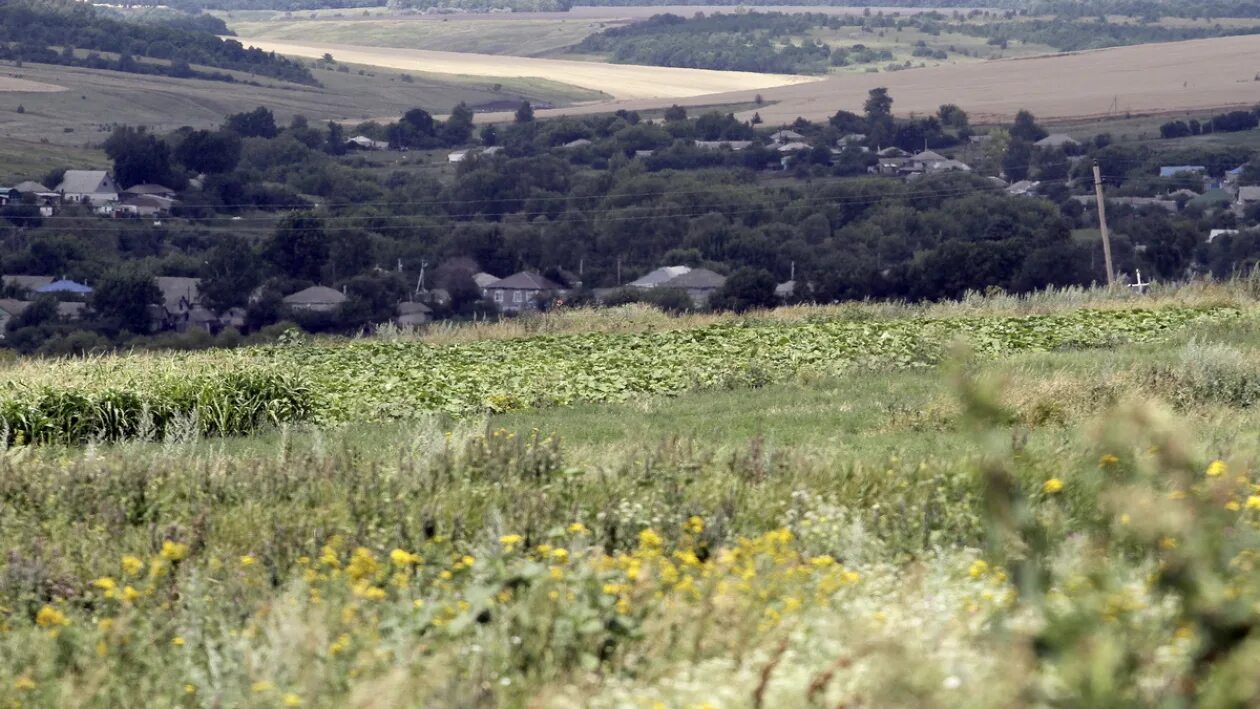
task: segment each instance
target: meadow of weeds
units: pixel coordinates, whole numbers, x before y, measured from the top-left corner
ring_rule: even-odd
[[[248,437],[148,436],[146,441],[7,447],[0,462],[0,704],[27,706],[556,706],[635,707],[924,706],[1254,706],[1260,699],[1260,473],[1256,472],[1260,339],[1255,306],[1242,296],[1150,335],[1115,328],[1104,349],[1072,338],[1058,346],[989,348],[981,337],[910,366],[855,360],[836,372],[807,367],[680,393],[670,388],[519,411],[436,412],[383,422],[271,427]],[[1008,313],[973,305],[988,331],[1002,331]],[[907,318],[884,312],[863,321],[875,328]]]

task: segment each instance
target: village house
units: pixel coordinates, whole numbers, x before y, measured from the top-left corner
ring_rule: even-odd
[[[685,291],[691,298],[693,303],[698,307],[706,306],[711,296],[726,283],[726,278],[708,269],[696,268],[673,278],[661,285],[662,288],[673,288]]]
[[[804,135],[794,131],[785,129],[775,132],[768,137],[773,144],[781,145],[804,140]]]
[[[472,150],[467,149],[455,151],[448,154],[448,163],[454,164],[460,163],[467,159]]]
[[[21,194],[16,188],[0,186],[0,206],[6,206],[18,203],[22,200]]]
[[[485,288],[488,297],[504,312],[520,312],[537,308],[540,300],[546,300],[562,293],[564,289],[558,284],[535,272],[523,271],[495,282]]]
[[[472,275],[472,279],[482,291],[484,296],[484,289],[501,279],[486,272],[479,272]]]
[[[358,135],[347,140],[345,144],[347,148],[372,151],[380,151],[389,149],[389,143],[385,141],[377,141],[362,135]]]
[[[669,281],[675,278],[691,271],[690,267],[683,265],[669,266],[658,268],[627,284],[627,287],[646,289],[656,288]]]
[[[1066,148],[1079,146],[1079,142],[1068,135],[1064,134],[1051,134],[1033,144],[1037,147],[1044,148]]]
[[[62,195],[63,201],[100,206],[119,200],[119,189],[108,172],[100,170],[67,170],[55,191]]]
[[[398,326],[404,328],[414,328],[432,321],[432,311],[425,303],[413,302],[404,302],[397,305],[397,314],[393,321]]]
[[[1173,177],[1184,174],[1189,175],[1204,175],[1207,171],[1207,167],[1200,165],[1176,165],[1172,166],[1162,166],[1159,173],[1160,177],[1167,178]]]
[[[1260,186],[1244,186],[1239,188],[1237,198],[1237,203],[1244,206],[1260,202]]]
[[[125,215],[141,217],[154,217],[168,214],[178,202],[176,200],[155,195],[143,195],[124,199],[116,205],[103,208],[109,211],[111,215]]]
[[[52,276],[34,275],[4,275],[0,277],[0,283],[7,287],[16,288],[33,294],[37,289],[50,284],[56,279]]]
[[[340,305],[346,302],[348,298],[344,293],[330,287],[315,285],[282,298],[282,302],[294,311],[319,312],[330,313],[336,311]]]
[[[66,294],[86,296],[93,293],[93,289],[86,285],[72,280],[65,279],[61,279],[33,289],[33,293],[38,294]]]
[[[30,306],[31,302],[12,299],[0,299],[0,340],[4,339],[7,326],[10,321],[16,318]]]
[[[178,193],[174,189],[158,184],[142,184],[133,186],[122,191],[119,196],[123,200],[136,197],[145,196],[151,196],[174,200]]]
[[[694,142],[695,147],[707,150],[719,150],[724,148],[728,148],[733,151],[740,151],[746,149],[752,145],[752,141],[742,141],[738,140],[734,141],[727,140],[705,141],[698,140]]]

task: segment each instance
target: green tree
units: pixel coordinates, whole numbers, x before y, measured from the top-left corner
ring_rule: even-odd
[[[526,123],[534,121],[534,111],[532,106],[528,100],[523,100],[520,105],[515,114],[515,123]]]
[[[199,290],[211,310],[221,313],[232,307],[244,307],[248,304],[250,295],[261,282],[262,271],[260,259],[245,239],[239,235],[228,234],[218,240],[208,254],[200,274],[202,280]]]
[[[669,122],[678,121],[683,121],[687,119],[687,114],[686,109],[676,104],[665,110],[664,115],[664,119]]]
[[[473,120],[473,111],[462,101],[452,111],[442,128],[442,136],[447,145],[456,146],[466,144],[472,136],[474,127]]]
[[[149,306],[162,304],[163,296],[151,274],[134,267],[122,266],[109,272],[98,281],[89,301],[90,308],[100,317],[107,328],[114,330],[142,334],[150,331],[152,322]]]
[[[868,97],[864,105],[864,110],[867,124],[866,129],[869,143],[876,146],[886,145],[890,143],[895,133],[895,125],[892,114],[893,99],[888,95],[888,88],[880,88],[870,89]]]
[[[106,153],[113,162],[115,179],[123,187],[146,183],[174,184],[175,176],[172,171],[169,146],[142,128],[135,128],[128,126],[121,126],[116,128],[105,142],[104,147]]]
[[[710,299],[710,306],[716,310],[727,310],[742,312],[752,309],[773,307],[776,303],[774,291],[776,283],[772,275],[764,269],[745,267],[734,272]]]
[[[273,138],[278,134],[278,130],[273,113],[267,108],[260,106],[252,111],[235,114],[228,117],[225,128],[234,132],[243,137],[252,137]]]
[[[328,257],[329,246],[322,220],[316,215],[309,213],[296,213],[285,217],[279,224],[264,248],[263,254],[280,275],[314,282],[319,280],[322,269]]]
[[[175,151],[175,160],[194,172],[211,174],[231,172],[239,162],[242,148],[240,136],[236,133],[223,131],[194,130],[185,134]]]
[[[326,142],[325,152],[331,155],[343,155],[347,152],[346,140],[342,126],[334,121],[329,121],[327,125],[328,131]]]
[[[1048,136],[1048,132],[1038,125],[1033,114],[1026,110],[1021,110],[1017,114],[1010,132],[1013,139],[1022,140],[1034,143]]]

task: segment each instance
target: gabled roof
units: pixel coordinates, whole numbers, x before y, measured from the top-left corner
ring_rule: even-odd
[[[170,209],[179,202],[173,199],[157,195],[149,194],[142,195],[130,198],[121,202],[120,206],[152,208],[162,210]]]
[[[1041,147],[1061,147],[1065,145],[1075,145],[1080,143],[1068,135],[1064,134],[1050,134],[1047,137],[1035,142],[1034,145]]]
[[[708,269],[698,268],[676,277],[664,283],[661,287],[693,289],[714,289],[719,288],[726,282],[726,277]]]
[[[784,140],[793,141],[803,139],[803,135],[794,131],[785,129],[776,132],[770,135],[771,140]]]
[[[752,141],[742,140],[737,140],[733,141],[729,140],[705,141],[698,140],[693,142],[696,147],[704,149],[720,149],[724,147],[728,147],[733,151],[739,151],[747,148],[752,145]]]
[[[561,290],[562,286],[535,272],[522,271],[500,280],[488,286],[489,289],[538,290]]]
[[[297,292],[283,298],[284,303],[292,305],[320,305],[339,304],[347,301],[348,297],[340,291],[329,287],[316,285]]]
[[[479,272],[471,276],[478,287],[484,288],[500,280],[497,276],[484,272]]]
[[[155,195],[159,196],[172,195],[176,193],[174,189],[158,184],[147,183],[131,187],[123,191],[133,195]]]
[[[658,268],[631,282],[627,285],[631,287],[650,288],[660,285],[672,279],[691,271],[690,267],[683,265],[677,266],[668,266]]]
[[[5,275],[0,277],[0,282],[7,286],[14,286],[29,290],[34,290],[52,283],[56,279],[52,276],[34,275]]]
[[[397,311],[399,315],[424,314],[431,314],[433,310],[423,303],[413,302],[403,302],[398,304]]]
[[[907,157],[911,154],[903,150],[894,146],[881,149],[876,153],[880,157]]]
[[[579,138],[564,144],[560,147],[567,148],[576,148],[591,145],[592,141],[584,138]]]
[[[1173,166],[1164,166],[1160,167],[1160,177],[1170,177],[1184,173],[1188,174],[1203,173],[1207,170],[1206,166],[1198,165],[1177,165]]]
[[[23,181],[14,186],[17,191],[24,194],[29,193],[48,193],[53,191],[41,184],[33,181]]]
[[[55,191],[73,194],[101,194],[113,192],[106,183],[111,183],[108,173],[102,170],[67,170],[61,183]]]
[[[16,317],[26,310],[32,303],[29,301],[25,301],[13,299],[0,299],[0,311],[4,311],[11,316]]]
[[[939,162],[946,161],[948,158],[933,151],[927,150],[916,154],[912,157],[917,161],[924,162]]]
[[[778,152],[796,152],[813,149],[808,143],[797,141],[786,143],[777,148]]]
[[[93,292],[93,289],[83,284],[67,279],[62,279],[34,289],[35,293],[64,293],[89,294]]]
[[[164,305],[168,311],[175,311],[181,309],[181,301],[186,301],[189,306],[198,305],[200,298],[199,289],[200,279],[188,277],[158,277],[154,279],[157,286],[163,295]]]
[[[1245,186],[1239,188],[1238,199],[1243,202],[1247,202],[1260,201],[1260,186]]]

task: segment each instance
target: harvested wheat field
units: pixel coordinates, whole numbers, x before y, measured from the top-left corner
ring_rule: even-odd
[[[1244,36],[1114,48],[1085,52],[916,69],[889,73],[840,75],[807,84],[698,96],[676,102],[682,105],[748,104],[760,93],[767,103],[756,110],[768,124],[781,124],[802,117],[812,120],[824,119],[840,109],[860,112],[869,89],[887,86],[895,100],[894,109],[898,114],[934,112],[944,102],[962,105],[976,121],[1008,119],[1023,107],[1044,119],[1091,117],[1125,112],[1148,113],[1253,105],[1260,102],[1260,36]],[[662,101],[618,101],[541,112],[539,116],[612,111],[621,108],[641,110],[662,107]],[[485,114],[478,119],[490,121],[503,118]],[[751,118],[753,110],[738,114],[739,118]]]
[[[14,92],[47,93],[65,91],[65,87],[59,86],[54,84],[39,82],[11,76],[0,76],[0,92]]]
[[[630,65],[614,65],[591,62],[410,49],[368,47],[337,44],[322,44],[315,45],[246,38],[238,38],[246,45],[291,56],[318,58],[329,52],[340,62],[430,73],[507,78],[539,78],[604,92],[616,99],[677,99],[699,95],[739,91],[755,91],[771,87],[819,81],[813,77]]]

